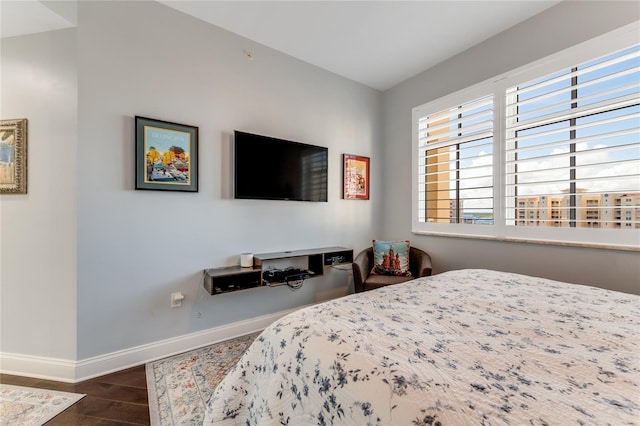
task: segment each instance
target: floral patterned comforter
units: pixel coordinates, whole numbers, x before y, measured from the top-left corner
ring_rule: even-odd
[[[640,424],[640,296],[515,274],[484,270],[461,270],[448,272],[323,303],[287,315],[265,329],[215,391],[208,405],[204,424],[291,425],[479,425]]]

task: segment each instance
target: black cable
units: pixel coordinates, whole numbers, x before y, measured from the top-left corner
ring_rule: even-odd
[[[302,287],[303,283],[304,283],[304,279],[301,279],[294,283],[295,282],[286,282],[287,286],[291,289],[296,290]]]

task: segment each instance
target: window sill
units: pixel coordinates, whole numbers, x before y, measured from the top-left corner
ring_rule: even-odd
[[[481,235],[475,235],[451,233],[439,232],[417,231],[413,230],[412,233],[418,235],[428,235],[451,238],[457,238],[479,240],[485,240],[503,242],[520,243],[544,245],[563,246],[567,247],[590,248],[623,251],[640,252],[640,246],[622,245],[591,243],[582,243],[562,241],[542,240],[524,238],[500,237]]]

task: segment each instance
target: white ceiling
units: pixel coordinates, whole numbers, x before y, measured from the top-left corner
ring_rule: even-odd
[[[21,0],[0,0],[0,36],[3,38],[48,31],[66,28],[75,26],[76,22],[76,11],[75,2],[69,1],[51,1]]]
[[[160,2],[252,40],[337,74],[379,90],[385,90],[551,7],[560,1],[505,1],[288,1],[211,1],[165,0]]]
[[[450,1],[384,1],[380,0],[336,1],[267,1],[164,0],[159,2],[227,30],[337,74],[382,91],[391,87],[531,17],[560,2],[542,0]],[[60,4],[74,4],[66,2],[22,0],[16,1],[0,0],[1,10],[2,37],[69,27],[74,25],[75,17],[60,8]]]

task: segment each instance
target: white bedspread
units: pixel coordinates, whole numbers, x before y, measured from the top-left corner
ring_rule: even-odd
[[[640,424],[640,296],[514,274],[483,270],[453,271],[327,302],[289,314],[265,330],[215,391],[208,405],[205,424],[282,425],[497,425]]]

